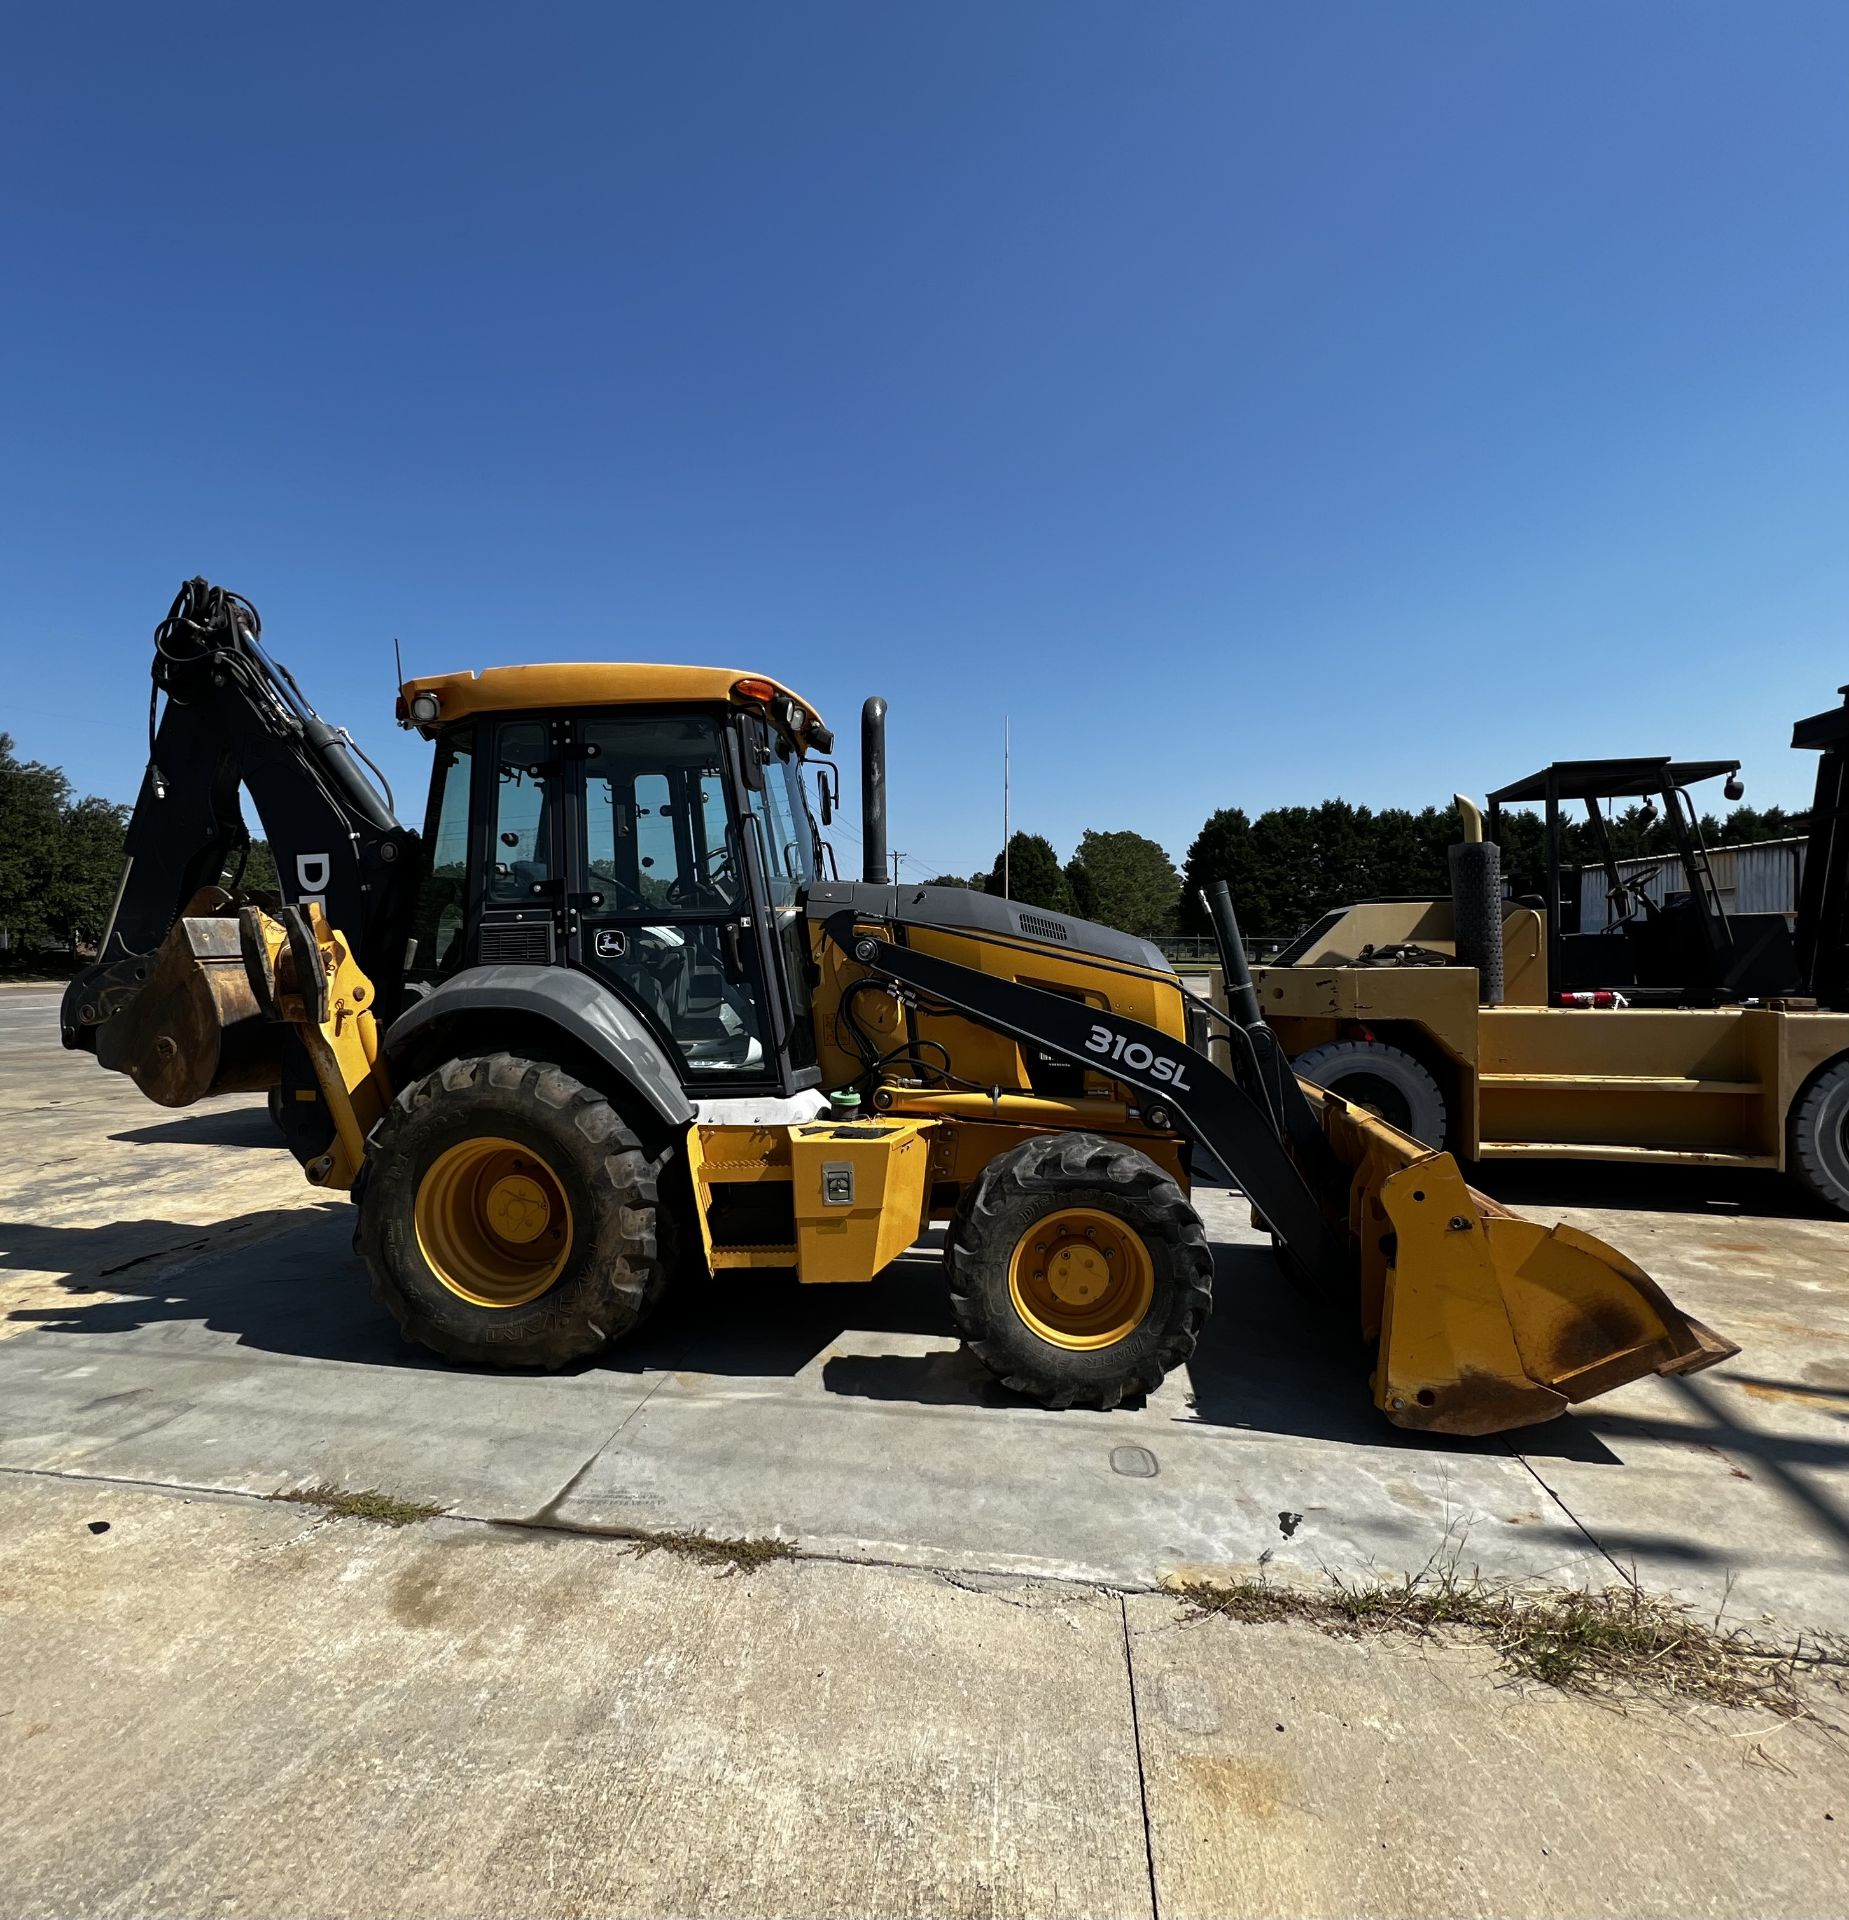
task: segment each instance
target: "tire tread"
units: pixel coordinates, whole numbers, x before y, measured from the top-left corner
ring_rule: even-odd
[[[1212,1258],[1202,1223],[1172,1177],[1134,1147],[1093,1134],[1063,1133],[1036,1137],[992,1161],[969,1190],[946,1235],[946,1267],[952,1312],[968,1350],[1011,1390],[1060,1410],[1080,1403],[1109,1410],[1128,1396],[1155,1392],[1170,1372],[1190,1359],[1212,1309]],[[1023,1372],[995,1339],[983,1303],[982,1261],[1003,1256],[993,1244],[1004,1234],[998,1218],[1005,1204],[1020,1195],[1054,1195],[1085,1187],[1114,1189],[1146,1241],[1171,1253],[1170,1267],[1180,1278],[1180,1295],[1157,1348],[1113,1381],[1077,1383]]]

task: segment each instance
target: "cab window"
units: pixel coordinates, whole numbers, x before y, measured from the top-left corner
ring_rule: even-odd
[[[462,963],[468,888],[470,799],[475,740],[473,727],[463,727],[444,734],[438,739],[422,855],[423,871],[412,928],[406,975],[414,980],[439,980],[455,972]]]
[[[496,780],[493,798],[493,841],[488,868],[487,899],[498,904],[529,900],[552,880],[551,824],[555,779],[549,760],[547,729],[543,722],[521,721],[501,724],[497,733]]]

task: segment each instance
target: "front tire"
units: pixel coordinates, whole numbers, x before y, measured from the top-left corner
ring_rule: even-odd
[[[1849,1215],[1849,1057],[1829,1065],[1811,1082],[1794,1105],[1788,1123],[1787,1168],[1811,1194],[1838,1213]]]
[[[659,1300],[671,1271],[669,1222],[657,1188],[666,1153],[651,1156],[606,1097],[553,1065],[504,1054],[451,1060],[401,1092],[371,1143],[357,1239],[376,1294],[409,1338],[452,1360],[554,1369],[592,1355],[636,1329]]]
[[[962,1202],[947,1234],[946,1259],[953,1312],[969,1350],[1010,1388],[1054,1406],[1115,1407],[1127,1396],[1152,1392],[1171,1369],[1187,1361],[1211,1312],[1212,1260],[1200,1220],[1174,1180],[1146,1156],[1129,1145],[1086,1133],[1032,1137],[989,1163]]]

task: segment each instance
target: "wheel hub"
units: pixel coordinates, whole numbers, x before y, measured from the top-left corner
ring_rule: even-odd
[[[1154,1292],[1153,1261],[1140,1235],[1119,1217],[1098,1209],[1074,1207],[1051,1213],[1032,1226],[1017,1243],[1010,1261],[1010,1290],[1017,1312],[1039,1337],[1071,1350],[1092,1350],[1113,1345],[1133,1334],[1149,1310]]]
[[[414,1200],[414,1224],[418,1246],[436,1279],[449,1291],[474,1305],[503,1309],[521,1306],[541,1296],[563,1272],[572,1244],[572,1213],[566,1194],[553,1170],[539,1154],[503,1136],[483,1136],[461,1141],[436,1156],[420,1180]]]
[[[508,1174],[495,1181],[486,1198],[485,1212],[489,1226],[501,1238],[515,1245],[523,1245],[536,1239],[550,1223],[551,1209],[543,1188],[530,1176],[518,1172]]]
[[[1093,1245],[1065,1243],[1049,1258],[1046,1271],[1049,1285],[1056,1298],[1067,1306],[1080,1307],[1088,1305],[1103,1293],[1111,1278],[1106,1257]]]

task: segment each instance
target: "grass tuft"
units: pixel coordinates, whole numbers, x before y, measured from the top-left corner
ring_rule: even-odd
[[[440,1515],[443,1510],[439,1505],[407,1500],[375,1490],[353,1492],[323,1484],[305,1488],[287,1490],[270,1496],[275,1501],[313,1506],[335,1516],[363,1519],[395,1527],[401,1527]]]
[[[1649,1698],[1766,1709],[1787,1718],[1806,1712],[1796,1687],[1797,1675],[1843,1664],[1843,1649],[1816,1642],[1776,1646],[1740,1630],[1706,1625],[1681,1606],[1628,1585],[1554,1593],[1526,1591],[1437,1566],[1397,1582],[1357,1583],[1331,1576],[1327,1587],[1306,1589],[1276,1585],[1266,1578],[1226,1580],[1190,1576],[1167,1583],[1195,1618],[1222,1617],[1244,1622],[1296,1620],[1343,1638],[1392,1633],[1427,1639],[1455,1636],[1491,1647],[1514,1680],[1617,1700]]]
[[[747,1576],[770,1562],[797,1558],[796,1550],[790,1543],[765,1536],[731,1539],[681,1531],[636,1531],[625,1531],[615,1537],[639,1558],[661,1551],[702,1564],[723,1567],[728,1574],[736,1572]]]

